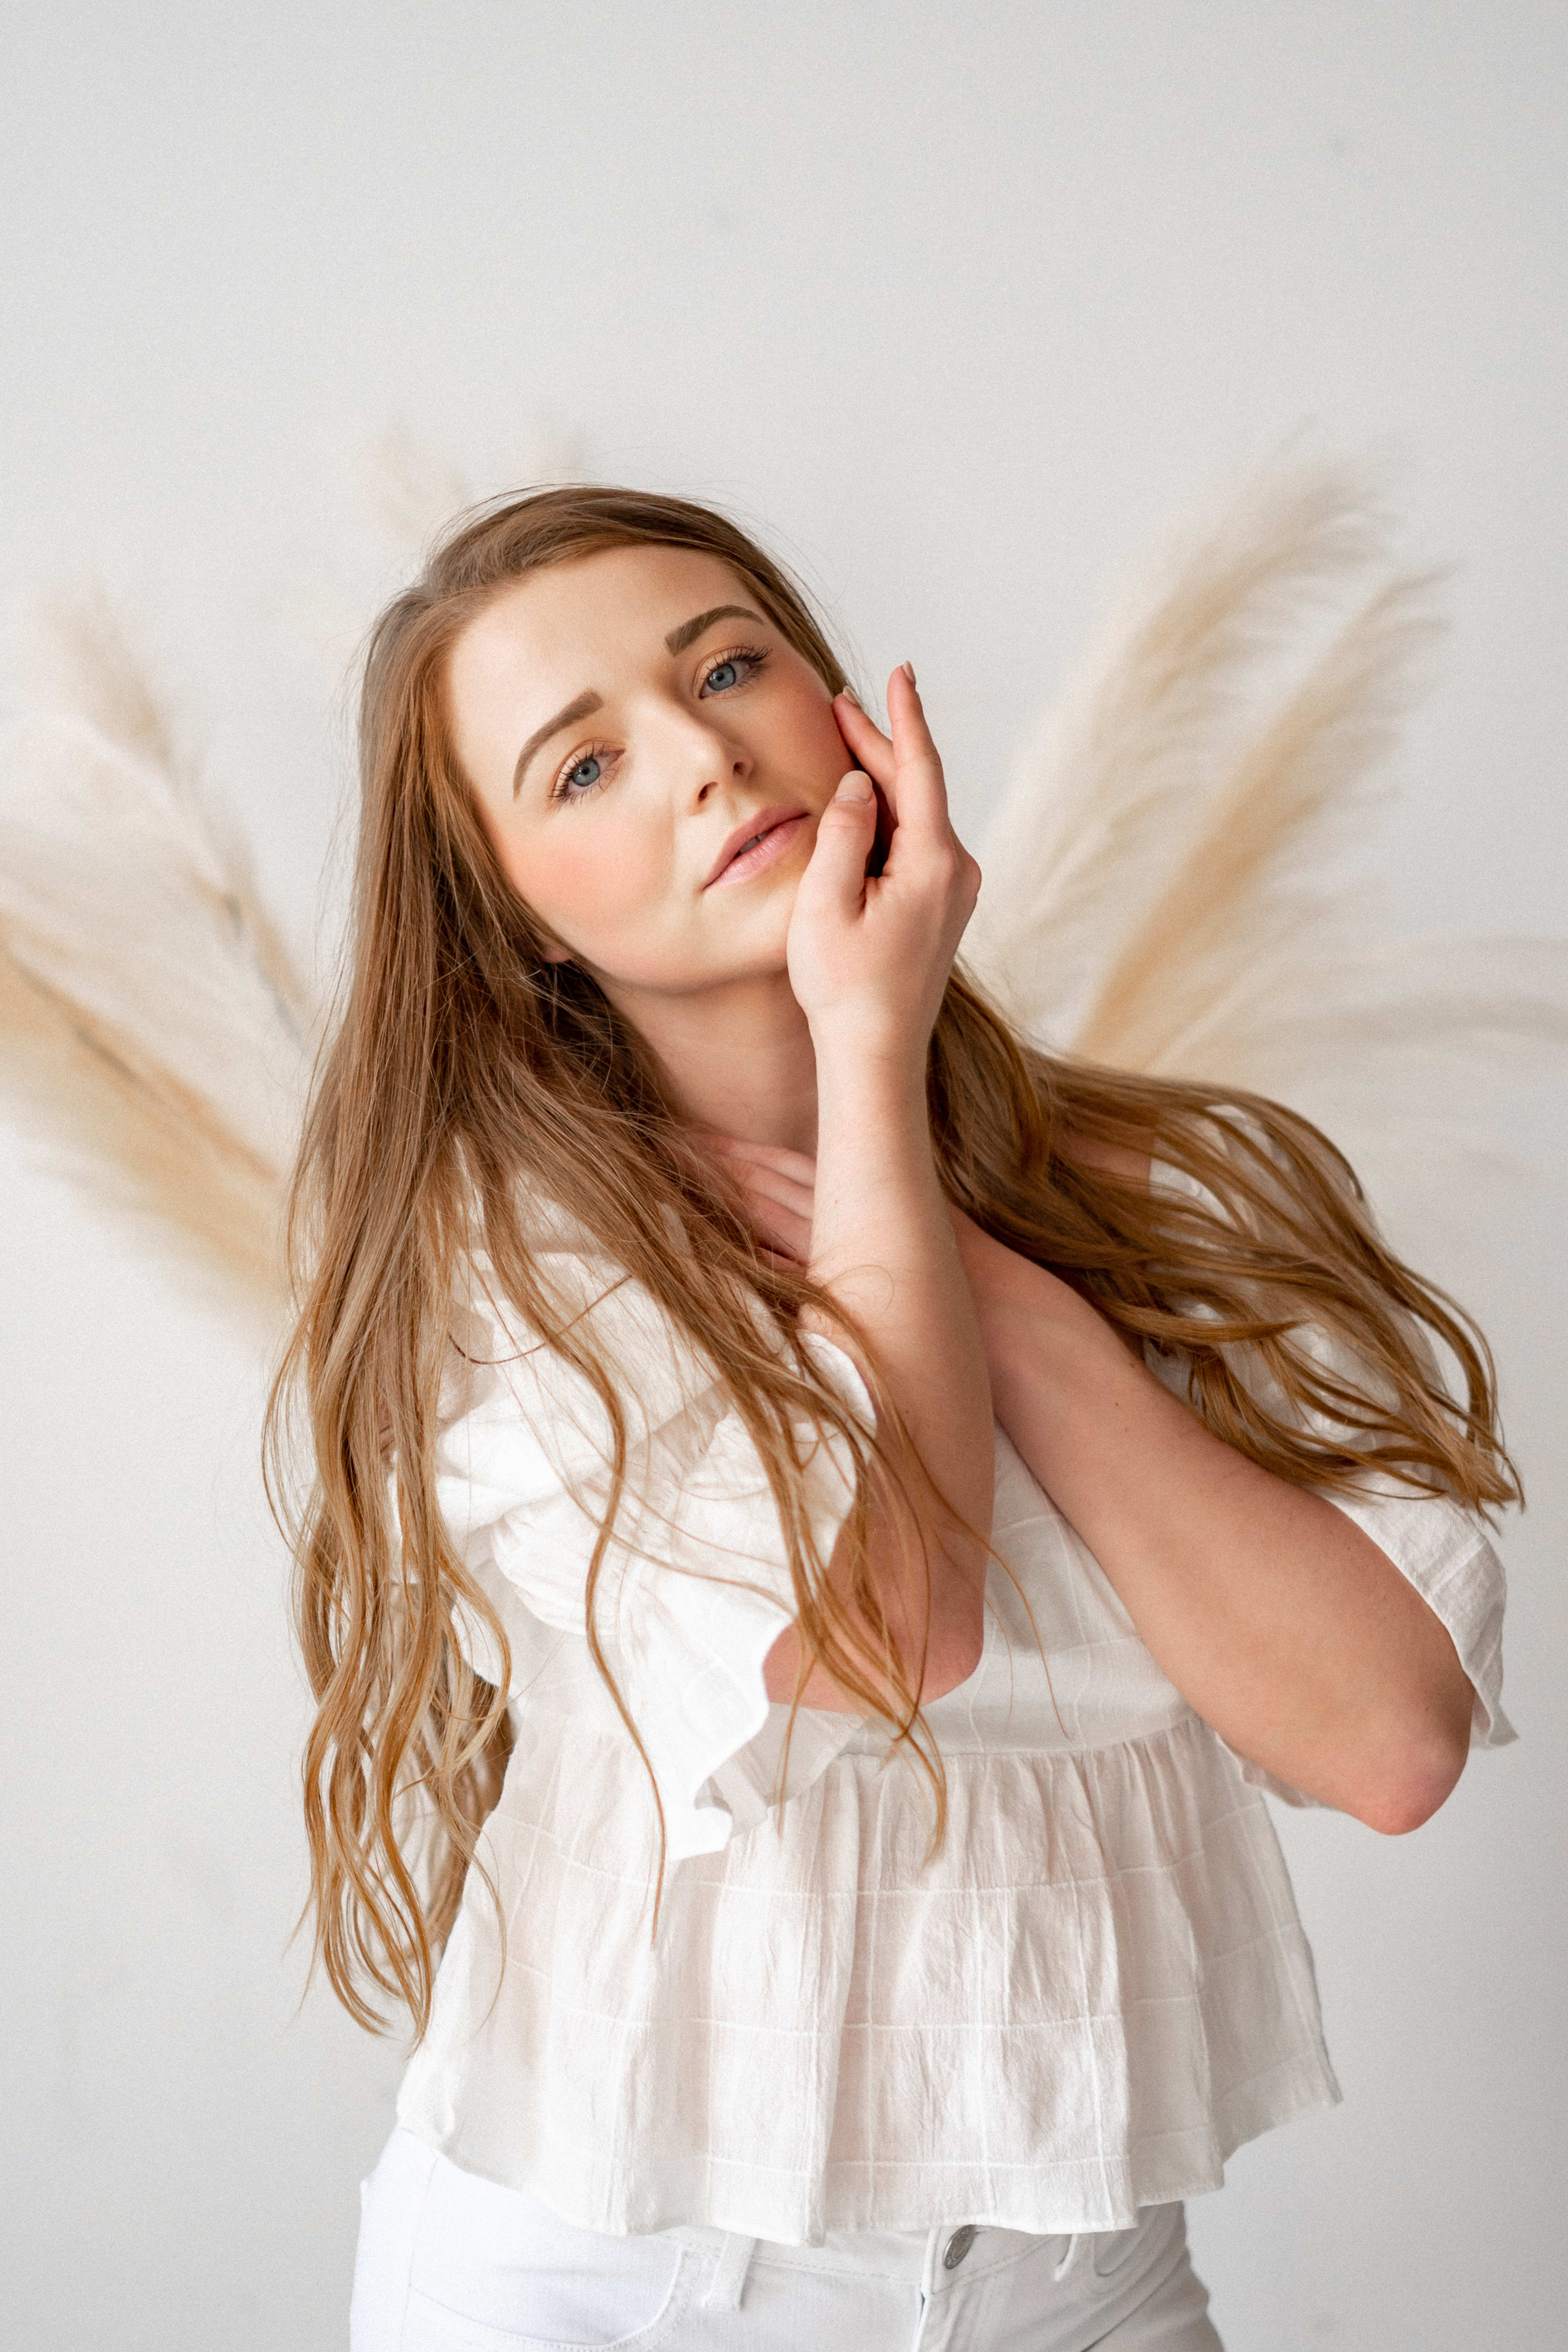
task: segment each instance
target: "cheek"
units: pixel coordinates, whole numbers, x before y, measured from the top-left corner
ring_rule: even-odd
[[[652,841],[628,840],[623,825],[610,841],[600,837],[600,829],[583,820],[587,812],[570,812],[542,839],[507,843],[501,854],[506,871],[524,900],[565,945],[601,963],[614,963],[616,946],[625,947],[651,927],[662,898],[663,864]]]
[[[831,798],[840,779],[855,763],[839,730],[830,704],[813,693],[803,695],[787,714],[784,741],[779,747],[791,772],[809,792],[814,785],[823,804]]]

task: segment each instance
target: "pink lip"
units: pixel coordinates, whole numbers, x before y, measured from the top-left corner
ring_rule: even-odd
[[[807,812],[781,806],[765,809],[742,822],[727,838],[703,887],[745,880],[774,861],[795,840]]]

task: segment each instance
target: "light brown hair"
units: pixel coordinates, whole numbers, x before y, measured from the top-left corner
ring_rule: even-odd
[[[298,1630],[318,1709],[303,1763],[317,1951],[340,1998],[368,2026],[389,1997],[425,2030],[437,1957],[510,1751],[505,1694],[468,1665],[454,1630],[459,1602],[506,1647],[500,1623],[454,1550],[435,1498],[434,1449],[454,1289],[467,1258],[482,1249],[500,1294],[598,1393],[613,1439],[613,1499],[585,1580],[584,1633],[613,1693],[594,1606],[626,1466],[619,1373],[553,1306],[530,1253],[522,1200],[560,1203],[716,1370],[767,1471],[788,1549],[804,1648],[922,1757],[942,1805],[941,1764],[919,1717],[918,1665],[888,1648],[890,1694],[870,1681],[805,1519],[796,1430],[811,1423],[847,1444],[858,1474],[849,1601],[875,1626],[878,1606],[866,1557],[867,1496],[895,1473],[813,1363],[799,1331],[810,1280],[761,1251],[726,1181],[694,1150],[652,1055],[585,972],[544,956],[545,937],[500,866],[452,748],[445,680],[453,640],[501,588],[543,566],[626,544],[692,548],[723,560],[833,692],[846,676],[797,587],[735,524],[700,505],[616,488],[568,487],[506,501],[461,520],[373,631],[361,694],[359,852],[345,978],[304,1133],[289,1213],[299,1315],[268,1414],[272,1491],[287,1493],[291,1408],[305,1423],[314,1476],[289,1522],[296,1555]],[[1373,1465],[1481,1509],[1518,1498],[1517,1480],[1498,1435],[1491,1359],[1468,1318],[1386,1250],[1344,1160],[1309,1122],[1264,1099],[1093,1067],[1034,1050],[955,969],[931,1042],[929,1093],[935,1152],[949,1197],[994,1235],[1070,1283],[1128,1336],[1187,1358],[1193,1402],[1221,1437],[1285,1479],[1333,1491]],[[1121,1157],[1185,1171],[1217,1205],[1112,1171]],[[1331,1374],[1299,1336],[1311,1323],[1351,1348],[1365,1377]],[[1222,1349],[1244,1342],[1270,1380],[1243,1384]],[[1457,1387],[1444,1384],[1427,1334],[1446,1349]],[[701,1246],[672,1250],[671,1220]]]

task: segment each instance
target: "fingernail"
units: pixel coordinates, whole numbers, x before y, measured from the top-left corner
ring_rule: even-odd
[[[842,801],[862,803],[870,800],[874,795],[870,779],[862,772],[851,771],[842,778],[835,797]]]
[[[847,700],[858,709],[863,710],[864,707],[858,693],[852,686],[847,684],[840,691],[842,698]]]
[[[916,683],[916,676],[912,664],[906,659],[902,665],[903,671],[912,688]]]

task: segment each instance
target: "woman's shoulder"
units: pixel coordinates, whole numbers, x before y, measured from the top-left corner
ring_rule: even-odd
[[[601,1451],[617,1417],[630,1441],[647,1443],[679,1423],[705,1430],[728,1406],[718,1369],[663,1299],[569,1213],[546,1204],[530,1211],[521,1259],[510,1280],[497,1255],[480,1244],[468,1250],[454,1284],[441,1412],[443,1424],[470,1417],[504,1423],[520,1413],[537,1432],[563,1433]]]

